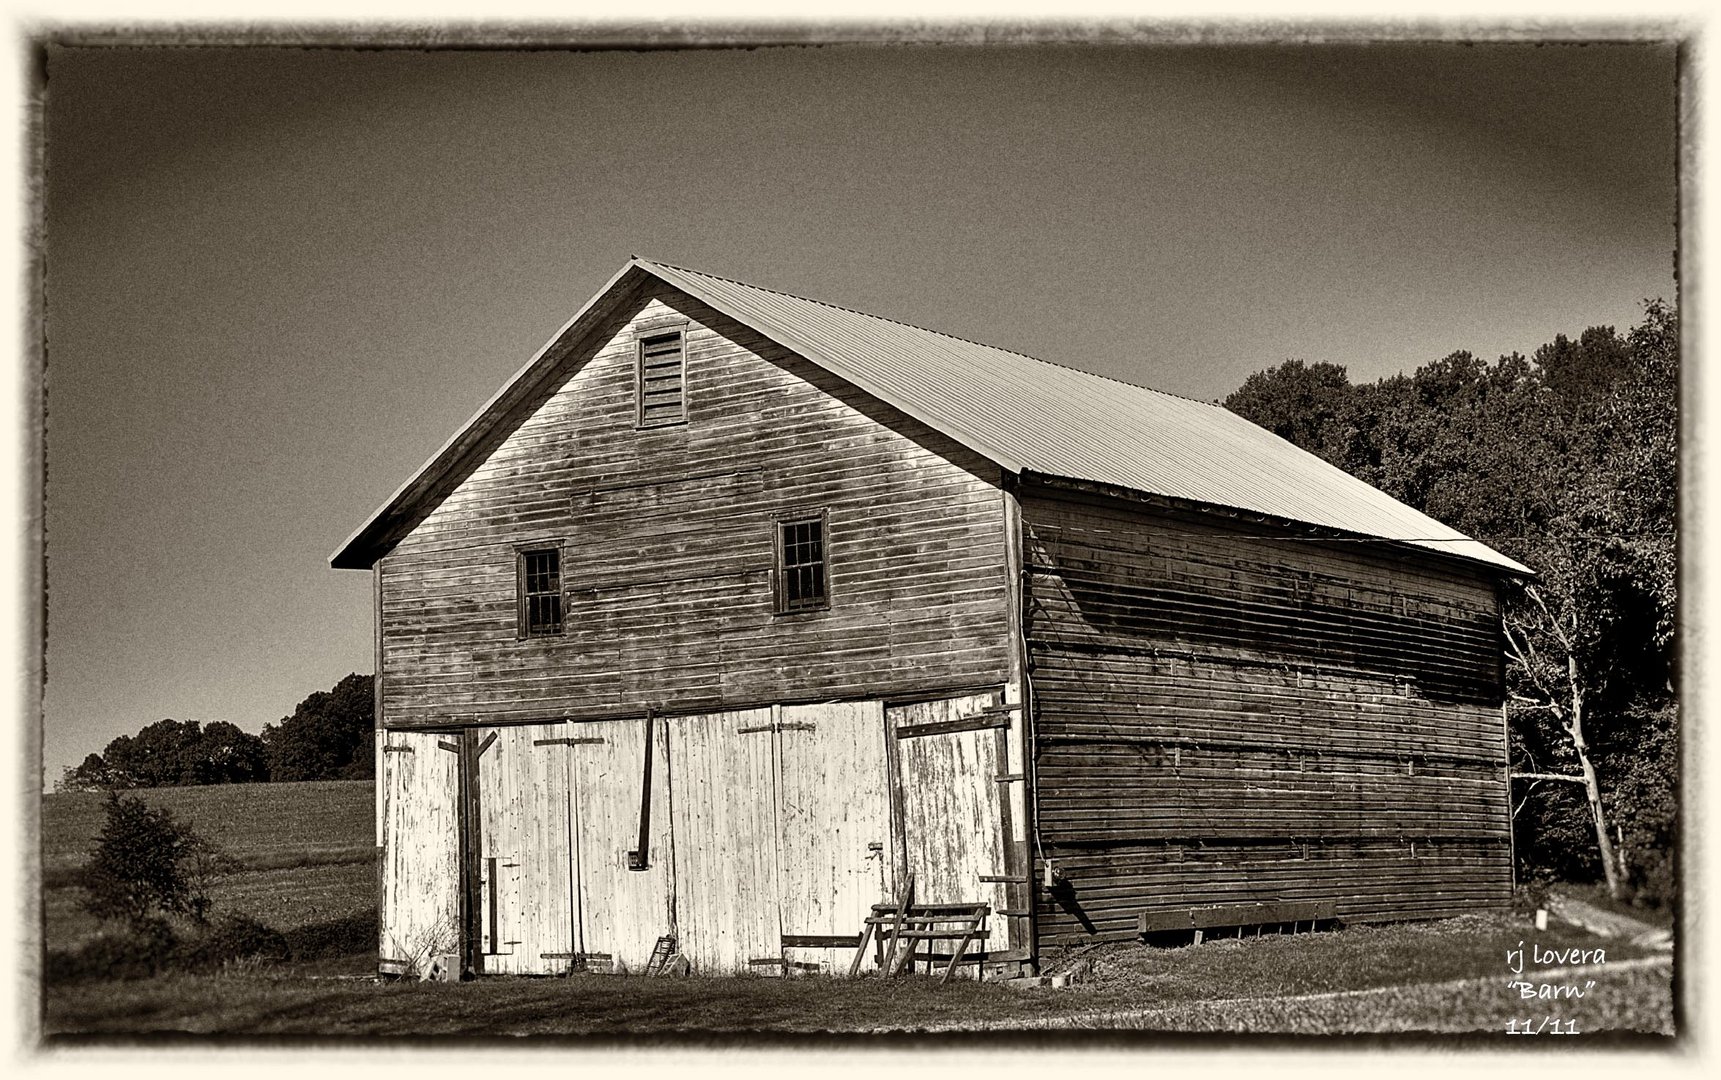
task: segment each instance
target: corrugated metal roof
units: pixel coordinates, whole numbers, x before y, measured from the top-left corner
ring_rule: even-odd
[[[1191,400],[888,319],[655,261],[635,257],[537,355],[330,558],[335,567],[369,567],[433,494],[439,479],[454,472],[501,420],[504,407],[551,373],[552,347],[589,329],[587,316],[614,290],[629,288],[646,273],[673,285],[1015,473],[1027,471],[1223,507],[1400,542],[1522,574],[1531,570],[1215,404]]]
[[[895,321],[650,260],[636,259],[634,263],[1009,469],[1101,483],[1168,497],[1222,506],[1409,544],[1522,573],[1529,569],[1218,405],[1183,398]]]

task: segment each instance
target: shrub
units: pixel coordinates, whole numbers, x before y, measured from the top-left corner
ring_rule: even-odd
[[[252,917],[240,913],[221,916],[202,936],[184,942],[174,957],[175,966],[190,969],[213,969],[244,961],[278,962],[286,959],[290,953],[287,941],[281,933]]]
[[[165,918],[152,918],[100,933],[75,949],[47,949],[42,981],[54,986],[94,980],[146,979],[164,972],[206,972],[256,963],[278,963],[289,956],[286,936],[248,915],[224,915],[191,938],[177,936]]]
[[[1549,891],[1547,882],[1536,880],[1520,881],[1513,890],[1512,908],[1516,912],[1526,915],[1532,914],[1539,908],[1547,907]]]
[[[1657,710],[1640,710],[1633,716],[1634,736],[1629,752],[1617,754],[1616,771],[1620,774],[1610,801],[1611,820],[1618,830],[1618,847],[1627,883],[1637,904],[1663,910],[1676,900],[1677,884],[1674,857],[1677,845],[1678,807],[1677,776],[1678,769],[1677,706],[1669,705]]]
[[[161,915],[186,915],[199,924],[205,920],[210,904],[207,894],[208,884],[232,862],[167,809],[151,809],[141,799],[110,792],[104,805],[105,823],[81,880],[86,892],[83,907],[98,918],[116,920],[140,929]]]
[[[59,985],[84,981],[148,978],[174,965],[179,943],[170,926],[162,919],[145,919],[120,929],[108,930],[75,949],[50,949],[45,957],[44,982]]]
[[[85,981],[143,979],[174,970],[203,971],[257,963],[275,963],[288,958],[289,948],[283,934],[247,915],[229,914],[206,926],[202,933],[188,938],[177,936],[166,919],[150,919],[106,931],[74,949],[50,949],[45,958],[44,981],[53,986]]]

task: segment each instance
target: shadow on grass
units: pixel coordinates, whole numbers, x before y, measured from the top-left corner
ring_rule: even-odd
[[[175,972],[210,972],[238,966],[253,969],[290,962],[299,965],[346,958],[364,958],[366,967],[374,970],[379,927],[374,909],[360,909],[331,920],[295,927],[283,934],[245,915],[226,915],[203,926],[174,926],[160,919],[140,927],[110,927],[77,946],[48,950],[44,959],[44,984],[51,987],[98,981],[138,980]]]

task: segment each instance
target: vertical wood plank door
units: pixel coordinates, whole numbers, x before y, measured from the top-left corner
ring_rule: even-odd
[[[1009,948],[1007,919],[998,913],[1007,907],[1006,884],[981,878],[1006,875],[1004,801],[1006,794],[996,778],[1006,772],[1007,759],[998,728],[896,737],[905,867],[914,874],[916,903],[988,903],[993,910],[983,948],[993,953]],[[996,703],[996,695],[984,694],[889,708],[887,716],[893,736],[919,725],[959,722]],[[972,975],[977,968],[966,968],[962,973]]]
[[[478,729],[470,734],[484,748],[477,761],[479,838],[479,929],[482,972],[486,974],[556,974],[570,971],[580,947],[573,890],[567,725],[559,723]]]
[[[667,724],[671,780],[675,912],[681,952],[701,975],[776,971],[754,961],[781,960],[781,924],[777,885],[774,743],[770,708],[672,718]]]
[[[459,950],[460,870],[458,791],[459,754],[438,745],[455,742],[455,736],[416,732],[388,731],[379,742],[382,802],[380,820],[382,879],[380,911],[380,961],[383,969],[399,974],[417,973],[436,955]]]
[[[783,934],[786,939],[861,935],[872,904],[885,901],[892,894],[888,776],[883,705],[876,701],[783,707],[778,738],[779,774],[779,854]],[[822,970],[847,972],[855,949],[820,945],[784,946],[784,958],[793,963],[818,964]],[[876,967],[870,948],[862,970]]]
[[[593,956],[609,955],[612,972],[643,972],[659,936],[673,932],[675,915],[671,899],[669,779],[665,721],[640,719],[569,725],[577,844],[582,951]],[[638,848],[648,722],[655,728],[651,741],[651,796],[646,868],[629,869],[629,852]]]

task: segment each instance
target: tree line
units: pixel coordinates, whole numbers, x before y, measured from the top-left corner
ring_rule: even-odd
[[[64,770],[58,790],[97,790],[278,781],[369,779],[374,773],[374,733],[373,676],[354,673],[344,678],[330,690],[311,694],[278,723],[266,725],[260,735],[247,733],[230,723],[164,719],[143,727],[137,734],[115,737],[100,754],[89,754],[81,764]]]
[[[1489,364],[1462,350],[1406,374],[1354,385],[1343,366],[1292,360],[1251,376],[1222,403],[1231,410],[1538,571],[1537,579],[1510,583],[1503,592],[1502,647],[1505,653],[1514,836],[1521,879],[1606,880],[1613,894],[1661,904],[1672,898],[1678,753],[1676,631],[1678,318],[1671,304],[1646,300],[1642,320],[1622,336],[1609,326],[1590,327],[1574,340],[1561,334],[1527,358],[1515,353]]]

